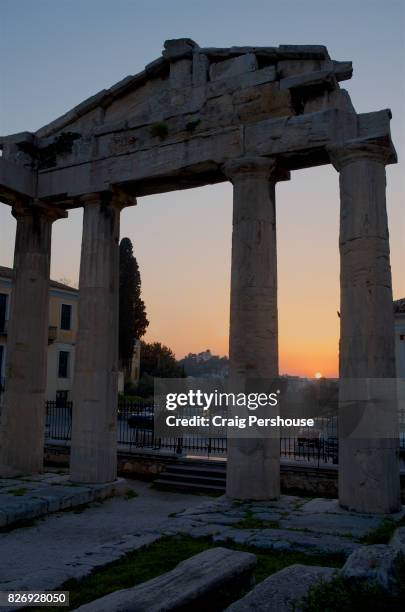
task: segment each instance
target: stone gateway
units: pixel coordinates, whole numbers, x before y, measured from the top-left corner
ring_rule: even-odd
[[[234,184],[230,332],[231,375],[243,380],[271,378],[278,375],[278,357],[276,185],[297,169],[332,163],[340,175],[341,221],[339,242],[341,261],[341,310],[340,377],[352,379],[395,377],[392,294],[385,192],[385,165],[397,162],[390,134],[390,110],[358,114],[340,83],[352,76],[352,63],[331,59],[324,45],[284,45],[273,47],[202,48],[190,39],[166,40],[162,55],[143,70],[96,94],[35,133],[23,132],[0,138],[0,196],[17,219],[11,325],[9,330],[7,382],[0,431],[0,475],[32,474],[42,469],[48,312],[47,307],[52,224],[77,206],[84,209],[80,275],[79,326],[76,357],[71,465],[71,479],[83,483],[104,483],[116,479],[116,442],[118,286],[118,250],[120,210],[137,203],[135,197],[227,181]],[[342,440],[340,447],[340,501],[344,506],[360,511],[387,513],[399,509],[398,439],[362,441]],[[279,497],[279,440],[230,440],[228,463],[227,494],[238,499]]]

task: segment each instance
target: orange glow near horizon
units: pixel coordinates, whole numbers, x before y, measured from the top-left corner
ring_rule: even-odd
[[[228,183],[216,186],[176,193],[176,199],[170,194],[141,199],[138,211],[124,211],[124,215],[145,218],[152,208],[159,206],[159,215],[154,220],[159,256],[141,235],[134,240],[138,247],[138,258],[142,273],[143,294],[151,324],[145,337],[145,341],[160,341],[172,348],[179,359],[189,352],[199,352],[208,348],[217,355],[228,355],[230,267],[231,251],[232,188]],[[324,377],[336,377],[338,365],[339,307],[338,202],[337,176],[333,169],[322,168],[332,186],[335,197],[323,199],[319,208],[319,184],[313,181],[313,173],[320,169],[293,174],[301,179],[277,186],[278,294],[279,332],[279,373],[312,377],[320,368]],[[309,193],[303,198],[302,182]],[[170,196],[171,206],[162,206]],[[202,194],[210,196],[197,203]],[[174,251],[172,245],[172,236],[176,237]],[[163,255],[166,251],[171,253],[169,259]]]
[[[232,216],[232,188],[229,182],[213,186],[139,198],[138,206],[124,209],[121,215],[121,237],[127,236],[132,240],[142,278],[142,293],[150,325],[144,340],[158,341],[170,347],[179,359],[189,352],[197,353],[207,349],[222,356],[228,354],[229,310]],[[339,260],[338,237],[339,195],[337,174],[332,168],[324,167],[292,173],[292,180],[277,185],[278,316],[279,324],[279,373],[313,378],[318,370],[325,378],[338,376],[339,304]],[[65,277],[75,284],[79,275],[82,210],[69,210],[69,218],[55,223],[53,227],[51,277],[56,280]],[[395,297],[403,297],[405,293],[405,279],[402,273],[403,268],[402,227],[399,219],[391,223],[391,259]],[[2,214],[1,265],[12,266],[15,230],[15,218]]]

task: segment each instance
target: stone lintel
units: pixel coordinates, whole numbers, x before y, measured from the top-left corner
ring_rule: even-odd
[[[330,163],[329,148],[342,146],[353,139],[385,141],[390,142],[389,114],[386,110],[357,115],[346,110],[331,108],[291,117],[272,118],[245,125],[242,130],[236,126],[231,128],[226,127],[203,134],[192,135],[183,140],[165,141],[164,145],[130,152],[126,155],[97,158],[81,159],[75,164],[43,170],[38,173],[38,196],[42,199],[56,197],[72,201],[83,194],[110,189],[111,184],[120,185],[131,193],[139,196],[219,182],[225,178],[222,167],[226,162],[244,155],[255,157],[276,157],[285,168],[292,170]]]
[[[339,171],[348,164],[362,159],[366,159],[376,161],[385,165],[397,163],[397,158],[395,149],[388,135],[383,137],[371,138],[358,138],[347,141],[341,145],[327,147],[331,162],[337,171]]]
[[[21,166],[7,159],[0,158],[0,195],[8,204],[19,198],[32,198],[35,196],[36,174],[33,170],[24,166]]]
[[[273,182],[284,181],[290,179],[290,172],[279,166],[275,158],[259,157],[250,156],[233,159],[224,164],[223,169],[224,173],[232,183],[241,178],[263,176]]]

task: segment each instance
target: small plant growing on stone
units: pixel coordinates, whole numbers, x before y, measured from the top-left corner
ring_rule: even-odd
[[[186,131],[190,132],[194,132],[197,127],[200,123],[200,119],[196,119],[198,120],[191,121],[186,124]]]
[[[136,491],[130,490],[126,493],[125,498],[126,500],[130,500],[135,498],[139,495],[135,492]]]
[[[22,487],[20,488],[12,489],[7,492],[15,496],[22,496],[27,492],[27,488]]]
[[[161,122],[155,124],[151,126],[150,132],[153,137],[157,137],[163,140],[168,137],[168,127],[166,123]]]

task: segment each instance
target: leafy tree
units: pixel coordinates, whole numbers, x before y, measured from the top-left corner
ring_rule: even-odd
[[[171,349],[159,342],[149,343],[142,342],[141,347],[141,355],[140,372],[141,376],[148,374],[149,376],[165,378],[181,378],[185,376],[183,367],[178,363]]]
[[[149,324],[146,314],[144,302],[141,298],[141,279],[138,265],[135,257],[133,254],[133,246],[130,238],[123,238],[120,243],[120,275],[119,298],[119,356],[121,365],[128,378],[131,365],[135,341],[139,339],[144,335]]]

